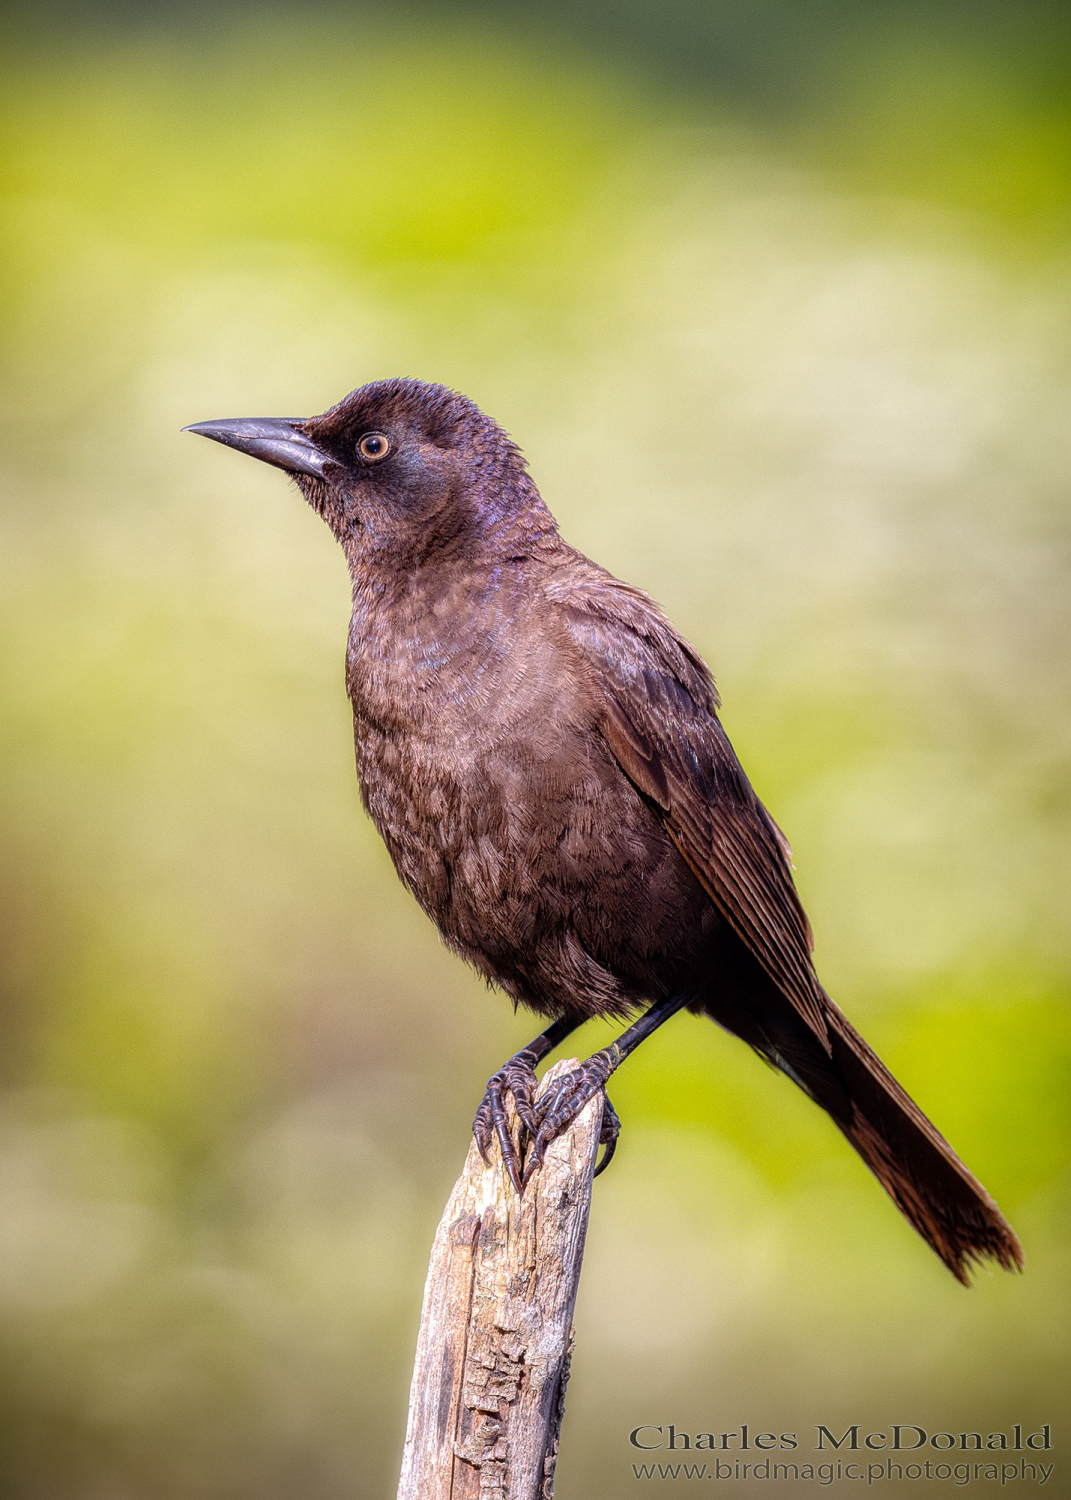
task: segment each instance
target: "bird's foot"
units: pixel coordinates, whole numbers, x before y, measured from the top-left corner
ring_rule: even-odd
[[[535,1104],[535,1112],[538,1117],[538,1129],[532,1131],[533,1138],[521,1183],[522,1190],[542,1164],[547,1148],[572,1122],[588,1102],[602,1087],[619,1062],[616,1043],[588,1058],[581,1066],[558,1079]],[[620,1130],[620,1122],[608,1098],[605,1102],[599,1141],[606,1147],[597,1171],[605,1169],[614,1152]]]
[[[504,1164],[516,1191],[522,1192],[522,1161],[527,1141],[538,1133],[539,1123],[533,1102],[537,1084],[534,1067],[538,1059],[532,1048],[525,1048],[516,1054],[490,1079],[473,1123],[473,1134],[484,1162],[490,1165],[489,1152],[492,1139],[497,1136]],[[506,1093],[512,1096],[517,1119],[519,1139],[515,1140],[506,1106]]]

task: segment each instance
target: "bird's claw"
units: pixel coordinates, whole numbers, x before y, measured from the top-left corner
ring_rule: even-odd
[[[604,1096],[604,1107],[599,1139],[599,1143],[604,1147],[602,1156],[595,1169],[593,1176],[597,1176],[607,1168],[615,1152],[621,1131],[621,1122],[608,1096]]]
[[[527,1141],[538,1133],[539,1126],[533,1102],[536,1088],[534,1061],[526,1055],[526,1048],[509,1060],[490,1080],[473,1122],[473,1135],[485,1164],[490,1165],[489,1150],[493,1139],[497,1137],[504,1164],[515,1190],[519,1193],[523,1191],[522,1162]],[[506,1094],[512,1095],[517,1122],[517,1140],[514,1135],[506,1104]]]
[[[522,1191],[542,1164],[548,1147],[571,1123],[594,1095],[603,1087],[615,1064],[609,1048],[590,1057],[578,1068],[562,1076],[534,1105],[539,1122],[533,1137],[521,1182]],[[604,1108],[599,1140],[607,1146],[599,1171],[607,1165],[615,1147],[621,1124],[608,1099]]]

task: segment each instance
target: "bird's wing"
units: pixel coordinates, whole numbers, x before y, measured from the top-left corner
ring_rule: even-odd
[[[727,922],[828,1050],[825,998],[810,960],[811,932],[791,875],[788,844],[750,786],[717,715],[718,699],[708,668],[648,597],[583,560],[552,588],[567,629],[593,673],[599,729],[617,762],[642,794],[656,804],[677,847]]]

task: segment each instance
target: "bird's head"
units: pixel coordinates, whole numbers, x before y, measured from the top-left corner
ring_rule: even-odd
[[[412,566],[440,557],[497,557],[524,550],[555,533],[555,525],[528,474],[520,453],[505,432],[468,399],[444,387],[409,379],[393,379],[362,386],[322,415],[306,419],[231,419],[198,423],[185,428],[288,471],[308,502],[329,524],[354,567],[388,556],[396,564]]]

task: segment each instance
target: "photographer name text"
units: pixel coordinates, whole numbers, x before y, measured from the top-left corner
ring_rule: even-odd
[[[931,1432],[917,1424],[890,1424],[887,1428],[864,1433],[861,1424],[851,1424],[838,1436],[834,1429],[824,1424],[815,1424],[814,1451],[897,1451],[912,1452],[927,1446],[940,1452],[956,1451],[1043,1451],[1051,1449],[1051,1427],[1048,1423],[1024,1436],[1023,1424],[1014,1424],[1009,1431]],[[663,1425],[643,1424],[629,1433],[629,1444],[644,1451],[667,1450],[671,1451],[714,1450],[750,1451],[795,1450],[801,1446],[797,1432],[754,1432],[748,1423],[722,1433],[705,1432],[691,1433],[679,1429],[673,1424]]]

